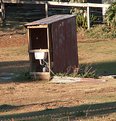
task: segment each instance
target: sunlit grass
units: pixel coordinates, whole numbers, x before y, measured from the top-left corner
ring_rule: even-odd
[[[79,42],[78,44],[78,48],[79,52],[78,51],[79,55],[79,59],[80,63],[93,63],[98,62],[96,63],[101,62],[116,61],[116,41],[100,41],[102,42],[86,43],[88,42],[83,43]]]
[[[115,69],[116,65],[116,41],[102,41],[100,42],[89,42],[89,43],[87,42],[83,43],[79,42],[78,45],[79,62],[81,64],[92,64],[99,75],[100,74],[105,75],[112,74],[116,74],[116,67]]]
[[[5,61],[14,61],[18,60],[16,61],[23,60],[28,60],[28,54],[27,45],[23,45],[25,46],[14,47],[0,48],[0,54],[1,52],[0,59],[1,57],[0,62]]]

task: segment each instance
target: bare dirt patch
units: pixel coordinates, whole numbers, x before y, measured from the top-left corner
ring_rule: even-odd
[[[10,31],[6,32],[0,31],[0,48],[13,47],[21,46],[27,44],[27,36],[26,38],[27,35],[26,34],[22,34],[15,32],[17,31],[9,32]]]
[[[25,70],[25,68],[29,66],[29,64],[28,59],[29,61],[28,54],[27,39],[27,35],[24,33],[19,32],[21,31],[16,32],[18,31],[0,31],[0,54],[1,52],[0,57],[0,75],[3,75],[5,73],[11,73],[18,72],[20,70]]]

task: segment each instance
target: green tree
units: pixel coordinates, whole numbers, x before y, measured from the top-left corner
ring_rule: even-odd
[[[106,12],[105,18],[106,22],[107,25],[114,28],[115,26],[116,28],[116,2],[112,3],[111,5]]]

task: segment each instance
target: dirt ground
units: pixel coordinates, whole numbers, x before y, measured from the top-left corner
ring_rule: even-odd
[[[116,98],[115,91],[116,93],[116,81],[112,79],[109,79],[105,82],[86,82],[71,84],[56,84],[49,82],[45,81],[41,82],[42,81],[22,82],[1,82],[0,85],[0,115],[13,114],[23,113],[36,111],[40,111],[48,109],[54,109],[64,107],[71,107],[78,106],[86,104],[93,104],[109,102],[115,102]],[[0,30],[0,47],[2,51],[6,48],[14,48],[26,45],[27,47],[27,36],[24,34],[19,34],[15,32],[1,32]],[[0,56],[0,60],[1,66],[0,73],[2,73],[2,68],[3,70],[3,72],[10,72],[12,69],[9,67],[9,71],[8,68],[3,68],[5,66],[5,67],[10,65],[9,64],[9,63],[6,64],[5,62],[9,62],[14,60],[20,63],[20,59],[21,60],[18,56],[10,58],[9,55],[5,56],[5,60],[4,57],[1,53]],[[27,61],[28,57],[27,56],[22,58],[23,61]],[[22,65],[26,63],[22,62]]]
[[[0,48],[13,47],[21,46],[25,44],[27,44],[27,38],[25,34],[20,34],[20,32],[14,31],[9,32],[11,31],[0,31]]]

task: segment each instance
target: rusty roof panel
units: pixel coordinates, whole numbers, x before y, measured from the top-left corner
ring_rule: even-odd
[[[66,15],[56,15],[52,16],[39,20],[35,21],[25,24],[25,26],[31,26],[44,25],[48,25],[58,21],[66,19],[70,17],[73,17],[75,15],[64,14]]]

